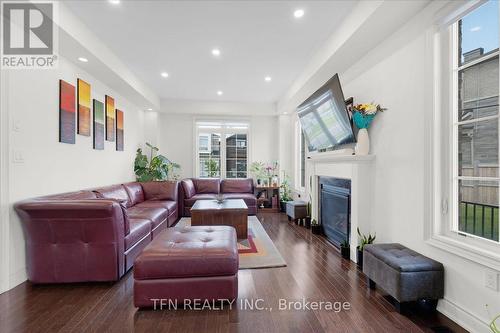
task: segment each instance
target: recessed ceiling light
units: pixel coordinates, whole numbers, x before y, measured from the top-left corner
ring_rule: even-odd
[[[221,96],[222,94],[223,96],[223,91],[219,91],[221,90],[217,91],[217,95]]]
[[[109,0],[110,3],[114,5],[120,4],[120,0]]]
[[[170,75],[166,72],[162,72],[161,75],[162,77],[166,78]]]
[[[79,57],[78,60],[82,62],[86,62],[84,63],[88,62],[88,59],[83,57]]]
[[[286,113],[288,112],[283,112],[284,115],[288,114]]]
[[[147,111],[152,111],[153,109],[152,108],[148,108]]]
[[[304,11],[303,9],[296,9],[293,14],[294,14],[295,19],[296,18],[300,18],[303,17],[305,12]]]
[[[217,57],[220,56],[221,52],[219,49],[215,48],[212,50],[212,55]]]
[[[267,82],[269,82],[273,79],[269,76],[267,76],[263,79]]]

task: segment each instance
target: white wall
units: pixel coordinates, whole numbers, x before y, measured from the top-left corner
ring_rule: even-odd
[[[55,70],[21,70],[1,73],[7,77],[7,85],[2,93],[2,97],[7,97],[7,107],[1,111],[8,114],[10,131],[8,148],[10,152],[9,174],[8,179],[10,204],[26,198],[130,181],[134,179],[133,164],[136,149],[143,143],[144,114],[139,107],[128,102],[125,96],[107,86],[78,67],[64,59],[60,58],[59,68]],[[91,97],[103,101],[105,93],[115,98],[116,108],[124,111],[125,151],[121,152],[116,151],[114,142],[106,142],[104,151],[93,150],[92,137],[76,136],[76,144],[58,143],[59,116],[58,103],[60,78],[76,86],[77,77],[91,84]],[[9,286],[13,287],[26,279],[25,264],[25,244],[20,222],[15,212],[11,209],[9,214],[10,244]],[[16,163],[11,159],[15,154],[22,154],[24,163]]]
[[[278,121],[276,116],[239,116],[235,118],[226,115],[222,116],[187,114],[163,113],[159,115],[159,144],[161,152],[168,158],[180,164],[181,168],[180,174],[182,178],[191,177],[195,177],[195,159],[194,150],[196,145],[194,140],[196,119],[243,119],[250,122],[250,140],[249,144],[250,148],[250,157],[249,164],[254,161],[271,162],[275,161],[279,159],[278,150],[279,146],[278,142]]]
[[[431,78],[427,77],[428,67],[432,60],[432,53],[428,52],[426,30],[431,27],[430,18],[434,18],[434,13],[428,8],[358,61],[346,71],[339,73],[345,96],[354,96],[354,103],[377,101],[389,110],[378,115],[370,129],[371,151],[376,157],[374,168],[371,231],[377,233],[377,242],[398,242],[443,263],[445,267],[445,301],[440,301],[439,310],[471,331],[488,332],[487,323],[496,315],[500,313],[500,293],[484,288],[484,277],[485,267],[429,245],[425,241],[424,228],[426,224],[424,199],[431,194],[426,191],[424,173],[424,162],[426,155],[424,148],[425,125],[424,120],[425,101],[432,99],[426,86]],[[317,89],[323,84],[320,79],[317,83]],[[484,305],[489,304],[489,314]],[[336,71],[331,71],[330,76],[334,75]]]

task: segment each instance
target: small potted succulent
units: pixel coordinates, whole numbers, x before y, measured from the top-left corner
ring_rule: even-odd
[[[311,230],[313,234],[318,235],[322,235],[323,233],[322,227],[318,222],[316,219],[312,219],[311,224]]]
[[[311,228],[311,219],[312,207],[311,202],[311,198],[310,196],[310,200],[307,204],[307,215],[305,219],[305,226],[307,229]]]
[[[376,238],[376,233],[372,236],[371,234],[365,235],[361,233],[359,228],[358,226],[357,231],[360,240],[359,242],[359,246],[357,246],[357,263],[358,267],[363,268],[363,251],[365,246],[369,244],[372,244]]]
[[[348,239],[346,238],[340,245],[341,254],[342,258],[346,259],[350,259],[350,244]]]

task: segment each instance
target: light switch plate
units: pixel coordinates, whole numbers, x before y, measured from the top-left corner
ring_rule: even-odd
[[[19,150],[15,150],[14,152],[13,150],[13,163],[19,164],[23,164],[24,163],[24,159],[23,152]]]
[[[495,291],[498,291],[499,287],[499,280],[498,275],[500,274],[496,271],[491,270],[487,270],[485,273],[485,285],[486,287]]]

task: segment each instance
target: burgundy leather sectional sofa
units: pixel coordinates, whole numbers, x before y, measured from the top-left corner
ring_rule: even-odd
[[[21,202],[14,206],[22,221],[26,242],[28,278],[35,283],[49,283],[99,281],[115,281],[125,274],[133,265],[135,258],[139,255],[146,245],[164,229],[173,225],[178,219],[178,182],[156,182],[140,183],[129,183],[42,197]]]
[[[254,191],[254,186],[253,179],[229,179],[207,178],[189,178],[181,181],[180,192],[179,210],[182,212],[183,216],[190,216],[190,210],[191,208],[197,200],[211,199],[211,200],[215,199],[218,194],[222,194],[225,199],[243,199],[248,207],[249,215],[255,215],[257,210],[257,200]]]

